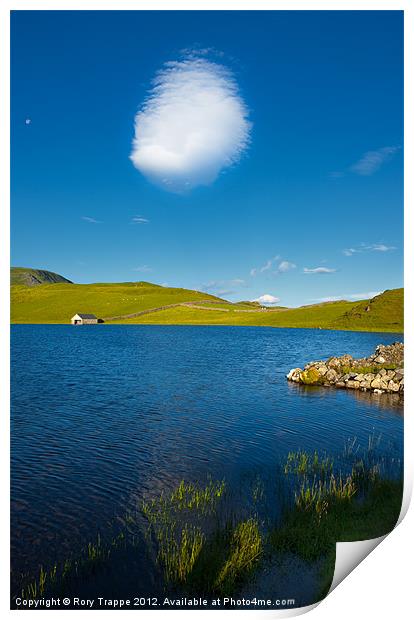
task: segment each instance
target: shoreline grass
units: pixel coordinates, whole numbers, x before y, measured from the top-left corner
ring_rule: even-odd
[[[319,563],[319,588],[315,595],[315,602],[327,594],[333,575],[336,542],[375,538],[390,532],[397,522],[401,507],[403,486],[400,463],[396,472],[387,467],[387,459],[376,456],[380,437],[372,437],[364,454],[351,440],[346,444],[343,454],[336,457],[323,453],[300,450],[288,453],[285,461],[274,472],[280,471],[270,482],[271,487],[278,490],[275,496],[280,508],[278,516],[271,517],[270,495],[265,493],[263,480],[256,476],[246,495],[231,496],[233,491],[225,481],[208,479],[205,484],[182,481],[169,492],[142,501],[140,508],[147,525],[144,538],[149,570],[154,560],[164,579],[164,588],[194,595],[214,596],[233,595],[269,560],[291,554],[310,564]],[[138,525],[139,519],[128,512],[125,516],[125,529],[109,542],[104,542],[99,535],[95,542],[87,544],[78,556],[54,563],[49,570],[40,565],[37,577],[23,579],[21,593],[23,598],[33,598],[64,591],[76,579],[89,580],[112,560],[112,554],[118,548],[131,546],[137,554]]]

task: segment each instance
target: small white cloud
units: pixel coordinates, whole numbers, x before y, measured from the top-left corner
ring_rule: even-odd
[[[384,147],[377,150],[365,152],[361,159],[351,166],[350,170],[355,173],[364,176],[369,176],[377,172],[384,163],[389,160],[399,151],[400,147],[398,146],[393,146],[389,147]]]
[[[138,224],[144,224],[149,223],[149,221],[148,219],[141,216],[135,216],[131,218],[131,223]]]
[[[263,273],[270,270],[275,260],[278,260],[279,256],[277,256],[273,258],[266,261],[266,262],[263,266],[255,268],[250,269],[250,275],[253,277],[257,275],[258,274]]]
[[[271,269],[273,262],[274,259],[270,259],[272,260],[268,260],[265,265],[262,266],[259,270],[260,273],[262,273]]]
[[[354,248],[348,248],[343,250],[343,254],[346,256],[351,256],[358,252],[359,251]]]
[[[87,216],[82,216],[81,219],[89,223],[97,224],[102,223],[101,221],[97,220],[94,218]]]
[[[153,271],[151,270],[153,269],[149,266],[147,265],[143,265],[134,268],[133,271],[138,272],[145,273]]]
[[[369,248],[373,251],[386,252],[391,251],[396,249],[396,247],[392,246],[387,246],[384,244],[374,244]]]
[[[269,306],[276,305],[280,300],[281,299],[277,297],[270,294],[264,294],[262,295],[256,299],[252,300],[258,302],[262,305]]]
[[[277,268],[277,272],[282,273],[284,273],[296,268],[296,266],[294,263],[284,260],[282,261],[281,261]]]
[[[385,252],[392,251],[398,248],[394,246],[388,246],[382,243],[377,243],[371,244],[363,243],[356,248],[348,248],[343,250],[343,254],[346,256],[352,256],[355,254],[365,252],[370,252],[374,251],[379,252]]]
[[[383,147],[377,150],[369,151],[365,153],[360,159],[349,167],[346,171],[337,170],[329,172],[329,177],[333,179],[338,179],[343,177],[350,172],[363,176],[370,176],[379,170],[383,164],[393,158],[396,153],[400,150],[401,146],[391,146],[389,147]]]
[[[333,273],[337,271],[336,269],[324,267],[308,268],[305,267],[303,270],[303,273],[310,274],[324,274]]]
[[[32,121],[31,120],[30,118],[26,118],[25,120],[25,124],[28,125],[30,125]]]
[[[237,163],[249,144],[251,124],[248,118],[248,109],[239,92],[238,86],[232,74],[226,67],[198,56],[194,53],[188,53],[183,60],[168,62],[156,77],[148,96],[135,118],[135,136],[130,157],[135,167],[150,180],[173,192],[181,192],[197,186],[211,184],[222,170]]]

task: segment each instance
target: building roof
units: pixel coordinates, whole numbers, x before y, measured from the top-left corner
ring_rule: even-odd
[[[97,319],[97,317],[93,314],[78,313],[74,316],[78,316],[83,319]]]

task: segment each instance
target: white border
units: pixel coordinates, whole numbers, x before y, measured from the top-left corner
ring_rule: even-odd
[[[6,614],[20,615],[21,611],[9,611],[9,558],[7,553],[9,534],[9,516],[6,507],[9,503],[9,430],[8,413],[10,409],[9,390],[9,259],[10,250],[9,229],[9,206],[10,136],[9,115],[10,111],[9,66],[10,55],[9,10],[239,10],[405,10],[405,110],[410,110],[405,119],[405,169],[409,171],[405,180],[405,309],[406,376],[413,377],[413,322],[412,313],[414,249],[412,232],[414,228],[413,202],[413,174],[414,166],[413,149],[414,123],[412,113],[414,109],[413,84],[414,68],[413,23],[414,9],[410,0],[150,0],[31,0],[3,0],[0,7],[0,65],[3,82],[0,123],[1,149],[0,187],[2,196],[3,214],[0,229],[0,282],[2,293],[0,308],[0,381],[0,400],[4,423],[1,448],[1,478],[3,483],[1,529],[4,538],[1,568],[0,607]],[[357,569],[312,612],[312,617],[341,619],[356,613],[357,617],[406,618],[411,610],[412,571],[409,547],[413,548],[414,514],[412,508],[405,519]],[[405,485],[402,515],[406,513],[412,488],[414,464],[413,435],[414,422],[413,387],[409,380],[406,387],[405,448]],[[249,612],[249,617],[298,615],[300,610],[272,611],[263,612],[247,611],[205,612],[203,617],[220,614],[233,619]],[[99,613],[91,611],[65,611],[65,618],[74,615],[77,619]],[[201,612],[167,611],[170,620],[174,620],[185,613],[187,618]],[[57,611],[38,611],[35,617],[49,619],[63,612]],[[162,611],[140,611],[141,618],[158,618]],[[106,611],[105,618],[113,617],[121,612]]]

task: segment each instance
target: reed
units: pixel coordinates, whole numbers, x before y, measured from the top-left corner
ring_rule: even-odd
[[[41,596],[52,593],[57,590],[64,591],[66,585],[76,577],[80,577],[85,578],[95,573],[97,569],[110,560],[112,552],[126,543],[126,536],[122,530],[117,536],[113,537],[110,544],[104,543],[99,533],[96,541],[87,543],[80,551],[77,557],[70,558],[66,558],[60,563],[56,562],[50,570],[45,570],[41,564],[38,575],[29,581],[26,578],[22,578],[21,596],[25,599],[35,599]]]
[[[324,476],[332,472],[333,468],[333,458],[325,455],[322,458],[316,450],[314,453],[309,453],[303,450],[299,450],[295,452],[289,452],[287,458],[284,470],[286,474],[290,473],[304,476],[312,473]]]
[[[210,479],[206,485],[202,486],[182,480],[177,487],[168,494],[162,494],[158,497],[142,503],[142,511],[149,524],[148,533],[153,533],[158,550],[157,561],[162,566],[166,582],[182,583],[186,582],[205,543],[206,537],[206,517],[210,517],[216,513],[217,506],[224,494],[226,486],[224,481],[214,481]]]
[[[364,454],[359,456],[358,460],[352,459],[359,451],[359,446],[356,447],[356,439],[349,440],[346,445],[346,456],[349,461],[350,473],[344,474],[340,471],[326,476],[326,469],[309,476],[311,456],[300,452],[300,459],[288,457],[285,473],[295,473],[297,482],[293,503],[287,506],[280,522],[274,526],[270,534],[271,545],[275,551],[295,553],[305,560],[312,562],[323,557],[331,557],[337,541],[361,540],[378,537],[390,531],[398,518],[402,496],[402,478],[388,479],[381,462],[375,460],[375,449],[379,444],[381,438],[372,435],[368,441],[368,448]],[[332,458],[332,470],[335,462]]]
[[[200,553],[206,538],[199,527],[192,527],[186,524],[177,537],[175,532],[170,535],[164,536],[159,536],[159,541],[160,547],[158,557],[164,568],[164,572],[166,580],[177,584],[184,584],[188,578]]]
[[[141,511],[147,522],[146,541],[154,552],[153,560],[161,569],[165,585],[175,591],[209,595],[234,595],[265,558],[276,554],[293,553],[308,562],[321,561],[323,569],[321,573],[321,592],[329,588],[329,579],[336,542],[374,538],[389,532],[397,521],[401,505],[402,491],[401,471],[393,480],[385,459],[378,460],[376,452],[382,437],[373,435],[369,438],[367,449],[362,453],[356,438],[349,440],[337,462],[330,455],[300,450],[289,453],[277,476],[267,480],[266,487],[258,475],[250,483],[231,490],[224,480],[216,481],[209,479],[205,485],[182,481],[172,490],[141,503]],[[40,566],[35,578],[25,578],[21,593],[23,598],[36,598],[72,587],[76,580],[91,577],[111,560],[115,550],[127,545],[134,549],[140,533],[140,520],[137,513],[128,512],[125,516],[123,529],[114,537],[105,542],[100,535],[81,549],[77,556],[65,559],[48,570]],[[282,514],[270,511],[272,502],[285,507]],[[228,510],[227,501],[232,501],[232,511]]]
[[[221,569],[214,584],[214,589],[223,594],[233,593],[237,582],[241,581],[247,577],[257,563],[263,551],[263,543],[258,522],[255,518],[251,518],[238,524],[234,530],[231,539],[228,557]]]

